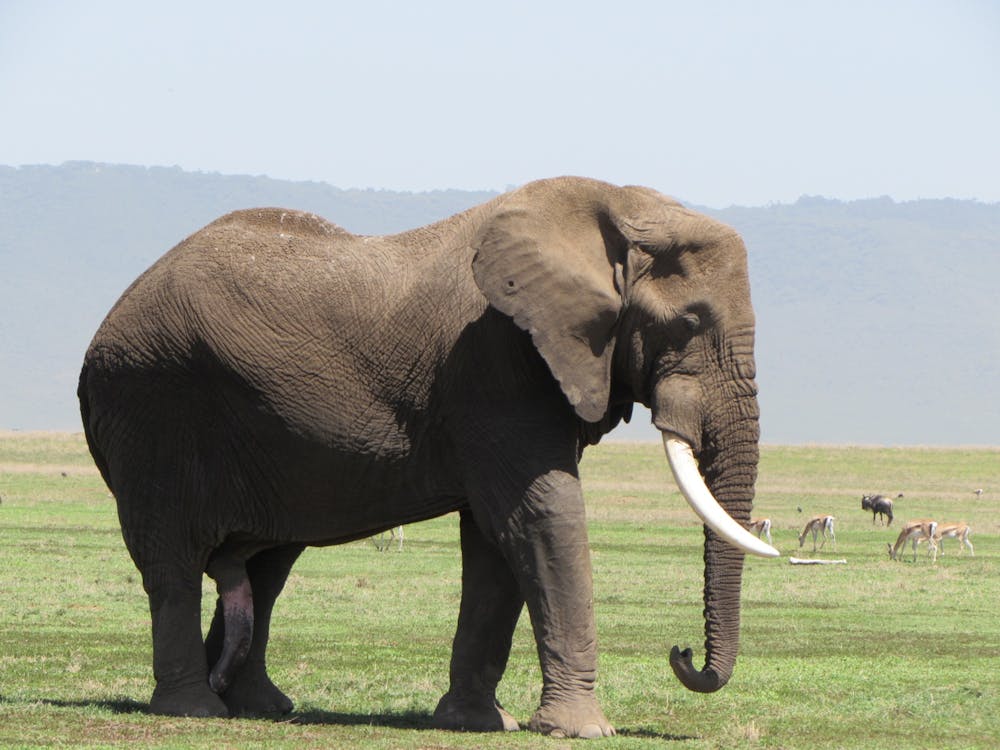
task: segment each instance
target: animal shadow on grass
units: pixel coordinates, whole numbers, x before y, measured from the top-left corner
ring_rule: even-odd
[[[234,717],[236,718],[302,725],[361,726],[374,726],[397,729],[433,730],[432,716],[429,712],[413,711],[397,713],[366,714],[335,712],[317,709],[310,709],[283,716]],[[126,698],[105,700],[90,700],[70,701],[54,699],[41,699],[43,705],[61,708],[96,708],[118,714],[149,713],[149,704]],[[618,736],[669,741],[687,741],[700,739],[696,736],[669,734],[646,727],[617,728]],[[16,702],[0,694],[0,704]]]
[[[366,714],[354,714],[316,710],[308,710],[301,713],[294,713],[284,719],[289,723],[306,725],[311,724],[354,726],[375,726],[398,729],[433,730],[431,713],[415,711],[398,713]],[[671,741],[687,741],[700,739],[694,736],[669,734],[646,727],[617,728],[618,736]]]
[[[433,729],[432,716],[429,712],[411,711],[396,713],[391,712],[371,714],[347,713],[313,709],[309,709],[278,718],[278,722],[283,722],[302,725],[374,726],[398,729]]]
[[[403,729],[432,729],[432,715],[427,712],[411,712],[372,714],[357,714],[310,709],[285,715],[242,715],[231,717],[243,720],[257,720],[268,722],[309,725],[374,726]],[[117,714],[149,713],[149,703],[135,701],[127,698],[105,700],[90,700],[70,701],[54,699],[43,699],[39,701],[44,705],[62,708],[95,708]],[[0,695],[0,703],[14,702]]]
[[[118,714],[149,713],[149,704],[136,701],[125,697],[116,699],[100,700],[87,700],[71,701],[55,699],[42,699],[38,701],[43,705],[61,708],[96,708]],[[0,703],[14,703],[11,699],[0,696]]]
[[[409,712],[374,714],[357,714],[311,709],[284,715],[239,715],[231,718],[308,725],[376,726],[405,729],[432,729],[432,715],[428,712],[413,711]],[[149,713],[149,703],[123,698],[99,700],[78,700],[42,699],[38,702],[43,705],[59,708],[97,709],[116,714]],[[17,704],[17,700],[0,695],[0,704]]]
[[[646,739],[653,739],[665,741],[690,741],[702,739],[701,737],[690,735],[681,735],[666,733],[644,727],[628,728],[616,727],[616,734],[620,737],[630,737]]]

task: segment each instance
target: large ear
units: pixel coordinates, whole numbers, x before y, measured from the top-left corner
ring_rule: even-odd
[[[519,327],[527,331],[577,414],[587,422],[598,422],[607,412],[616,327],[623,303],[615,272],[624,263],[628,245],[609,213],[613,193],[621,188],[589,180],[561,178],[532,183],[508,195],[472,242],[475,252],[473,271],[477,283],[491,305],[511,317]]]

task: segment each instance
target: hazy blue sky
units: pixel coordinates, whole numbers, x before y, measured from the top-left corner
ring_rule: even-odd
[[[888,195],[898,200],[947,197],[1000,201],[1000,7],[998,0],[840,0],[757,0],[753,2],[515,1],[327,2],[145,2],[0,0],[0,165],[90,160],[322,181],[341,187],[499,189],[540,177],[570,173],[651,186],[698,204],[716,207],[795,201],[803,193],[846,199]]]

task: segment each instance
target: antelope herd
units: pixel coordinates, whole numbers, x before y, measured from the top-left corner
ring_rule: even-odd
[[[943,539],[954,539],[958,541],[958,554],[962,554],[966,548],[974,556],[974,547],[969,538],[971,530],[967,523],[945,523],[930,519],[915,519],[904,523],[894,543],[887,543],[889,557],[893,560],[900,560],[908,543],[911,545],[914,563],[917,558],[918,544],[926,543],[929,556],[936,562],[938,556],[944,554]],[[809,519],[798,536],[799,548],[803,547],[810,535],[813,541],[813,552],[821,551],[829,540],[836,550],[836,538],[834,530],[834,515],[825,514],[813,516]],[[893,522],[894,500],[879,494],[864,494],[861,499],[862,510],[872,511],[874,525],[878,516],[882,517],[883,525],[888,528]],[[770,518],[760,517],[751,520],[747,528],[759,537],[765,536],[768,542],[773,544],[771,535],[772,523]],[[904,498],[900,492],[895,499]]]

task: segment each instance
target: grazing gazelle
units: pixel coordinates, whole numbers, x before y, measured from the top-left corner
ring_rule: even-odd
[[[759,538],[763,535],[765,536],[769,544],[773,544],[773,542],[770,531],[771,527],[771,520],[768,518],[760,518],[756,519],[753,519],[748,526],[748,530]]]
[[[968,547],[974,557],[974,549],[969,537],[971,530],[967,523],[939,523],[934,534],[934,541],[937,543],[940,554],[944,554],[943,546],[942,542],[944,538],[955,538],[960,540],[959,555],[963,550],[963,545]]]
[[[913,561],[916,562],[917,552],[917,545],[922,541],[927,541],[934,561],[936,562],[938,547],[935,535],[938,526],[937,522],[927,519],[919,519],[905,523],[898,536],[895,545],[887,544],[890,558],[894,560],[901,559],[901,554],[908,540],[912,543],[913,553]]]
[[[836,549],[836,539],[834,531],[834,516],[830,515],[820,515],[812,518],[808,521],[799,537],[800,549],[803,545],[806,538],[811,532],[814,544],[813,552],[817,551],[816,543],[818,535],[822,535],[823,542],[820,545],[820,550],[825,544],[828,537],[832,540]]]
[[[380,552],[387,550],[395,538],[398,544],[397,551],[402,551],[404,541],[403,526],[397,526],[388,530],[388,532],[382,532],[378,538],[372,537],[372,541]],[[386,533],[388,533],[388,539],[386,539]]]

